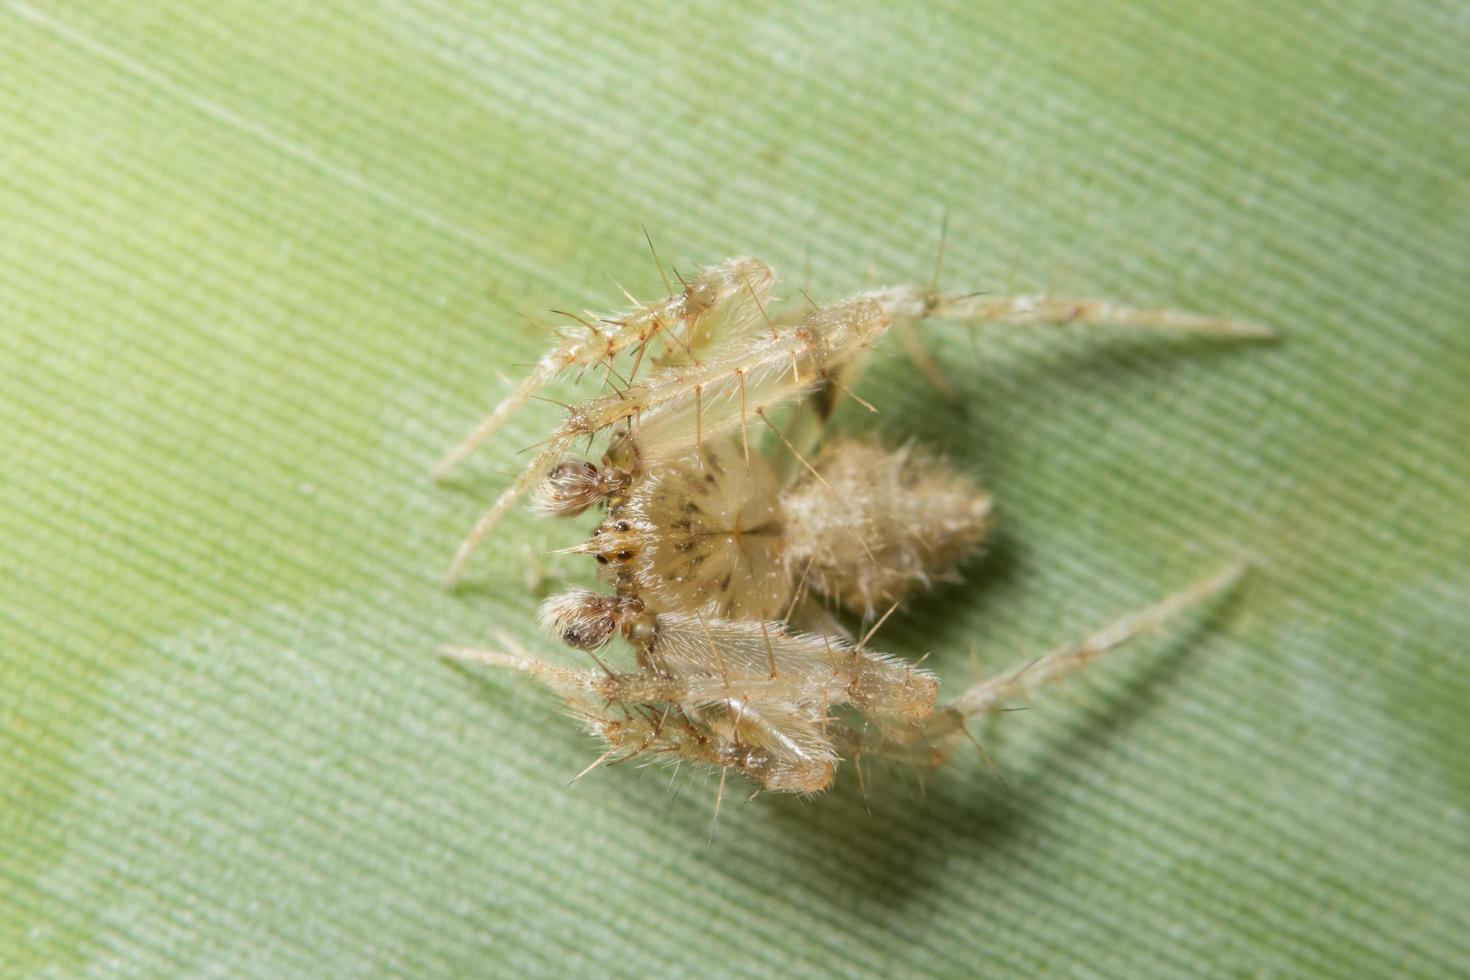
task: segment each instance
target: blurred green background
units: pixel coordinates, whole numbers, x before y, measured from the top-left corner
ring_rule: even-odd
[[[1442,975],[1470,970],[1470,322],[1470,14],[1463,3],[1243,2],[810,3],[78,2],[0,2],[0,971],[15,976],[174,975]],[[963,584],[922,599],[883,629],[884,648],[928,659],[950,687],[1037,653],[1253,552],[1262,566],[1239,592],[981,733],[1004,781],[967,753],[922,787],[898,772],[809,801],[731,794],[708,840],[715,781],[624,765],[567,785],[596,748],[528,682],[444,663],[433,651],[503,628],[539,650],[529,567],[543,561],[548,589],[591,577],[583,560],[540,556],[586,530],[515,514],[454,594],[438,583],[454,545],[559,411],[535,404],[445,487],[426,472],[545,346],[545,309],[620,306],[614,280],[647,297],[660,287],[640,226],[677,267],[754,253],[818,297],[928,277],[946,209],[948,288],[1097,294],[1267,320],[1289,335],[1279,346],[1212,344],[1124,332],[922,329],[964,399],[952,407],[888,344],[861,388],[882,414],[840,422],[938,445],[997,493],[1000,529]]]

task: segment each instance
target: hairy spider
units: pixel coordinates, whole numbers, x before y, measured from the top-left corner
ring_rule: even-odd
[[[991,498],[969,478],[924,449],[847,436],[822,441],[823,423],[850,387],[867,351],[896,323],[932,319],[1019,324],[1117,324],[1249,339],[1274,336],[1259,324],[1089,299],[941,294],[932,286],[877,289],[826,305],[773,312],[774,271],[759,259],[735,258],[698,270],[662,300],[607,317],[589,313],[434,471],[444,475],[555,377],[601,369],[607,390],[572,407],[529,465],[477,523],[454,557],[449,578],[458,577],[473,549],[528,490],[539,513],[566,517],[600,504],[606,514],[587,541],[565,551],[592,555],[610,593],[576,590],[545,601],[540,620],[562,642],[592,655],[595,669],[562,668],[532,656],[500,633],[501,651],[448,648],[450,655],[527,672],[551,688],[607,747],[596,763],[644,755],[700,762],[745,776],[765,790],[811,794],[828,788],[841,760],[870,755],[935,766],[966,732],[966,722],[1073,670],[1235,581],[1244,566],[1233,566],[1090,636],[976,684],[941,706],[933,673],[868,647],[873,635],[904,598],[947,578],[983,540],[991,515]],[[614,670],[595,653],[618,635],[632,648],[633,666]],[[583,440],[606,447],[595,462],[572,454]],[[854,614],[866,628],[858,637],[845,626],[838,610]]]

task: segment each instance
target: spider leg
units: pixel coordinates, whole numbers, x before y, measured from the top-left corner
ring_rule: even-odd
[[[560,350],[541,360],[531,374],[495,407],[493,411],[435,465],[431,475],[435,481],[440,480],[496,432],[506,420],[536,395],[562,371],[571,365],[581,363],[585,353],[570,345],[564,345]],[[596,358],[585,362],[595,363]]]
[[[466,537],[457,548],[446,575],[446,584],[452,585],[458,578],[476,547],[493,531],[510,508],[557,462],[568,447],[566,441],[558,439],[554,441],[531,462],[513,484],[504,490],[491,507],[482,514]]]
[[[924,769],[940,765],[962,737],[970,737],[965,725],[975,716],[1007,709],[1008,703],[1028,696],[1036,690],[1080,671],[1095,659],[1160,626],[1177,615],[1231,588],[1248,570],[1248,564],[1241,561],[1146,608],[1123,617],[1079,641],[1062,646],[986,680],[979,681],[923,719],[881,725],[876,733],[851,727],[838,733],[838,749],[849,758],[861,752],[901,761]]]
[[[454,646],[441,647],[440,655],[465,662],[510,669],[526,673],[565,698],[577,698],[594,689],[601,678],[597,672],[561,667],[536,658],[504,633],[496,632],[495,639],[505,647],[505,651]]]
[[[1059,297],[1043,294],[1028,294],[997,296],[982,294],[941,294],[914,287],[899,287],[870,294],[891,317],[914,320],[930,318],[976,323],[1000,323],[1016,325],[1063,325],[1081,323],[1093,325],[1133,327],[1168,332],[1192,333],[1225,338],[1271,340],[1280,337],[1275,329],[1257,322],[1163,308],[1138,307],[1108,299]]]
[[[1275,340],[1279,332],[1261,323],[1164,308],[1138,307],[1106,299],[1057,297],[1045,294],[1002,295],[970,294],[940,294],[931,289],[900,287],[869,293],[895,321],[894,330],[909,357],[937,391],[953,401],[956,391],[907,324],[919,319],[941,319],[975,324],[992,323],[1020,326],[1063,326],[1074,323],[1098,326],[1115,326],[1243,340]]]
[[[1017,665],[1002,673],[974,684],[948,705],[947,709],[963,719],[1000,709],[1008,700],[1025,697],[1038,688],[1054,683],[1081,670],[1098,657],[1123,645],[1128,641],[1157,628],[1173,617],[1228,589],[1241,579],[1249,565],[1241,561],[1148,607],[1126,615],[1079,641],[1063,645],[1036,659]]]

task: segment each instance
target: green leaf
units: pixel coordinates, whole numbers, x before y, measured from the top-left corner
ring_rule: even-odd
[[[1470,686],[1465,669],[1470,620],[1470,24],[1461,5],[1187,0],[924,4],[636,3],[88,3],[0,1],[0,534],[0,972],[9,975],[1061,975],[1446,975],[1470,966]],[[927,281],[946,210],[945,286],[960,290],[1050,289],[1237,315],[1282,327],[1280,345],[1211,344],[1121,331],[919,330],[963,398],[951,406],[890,342],[861,386],[882,414],[840,422],[937,445],[997,494],[1000,530],[964,582],[923,598],[883,628],[884,648],[928,659],[954,691],[971,676],[1034,655],[1252,553],[1260,568],[1237,594],[979,732],[1004,781],[966,755],[920,788],[908,774],[874,772],[814,801],[729,794],[709,841],[715,781],[628,764],[568,784],[595,746],[524,680],[446,664],[434,651],[502,629],[539,649],[528,569],[543,560],[549,588],[591,578],[582,560],[541,556],[586,530],[517,513],[479,556],[462,591],[439,585],[452,548],[558,414],[535,404],[446,486],[426,473],[546,346],[545,309],[609,308],[662,289],[640,227],[678,269],[748,252],[785,270],[787,297],[836,297],[871,284]]]

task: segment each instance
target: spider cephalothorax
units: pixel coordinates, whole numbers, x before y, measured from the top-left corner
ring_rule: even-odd
[[[843,758],[870,753],[930,766],[943,759],[968,720],[1071,670],[1233,580],[1240,568],[1228,570],[1077,643],[971,687],[947,704],[937,706],[938,679],[922,668],[868,648],[874,632],[905,597],[949,578],[981,542],[990,523],[991,499],[973,480],[928,451],[848,435],[823,441],[821,431],[834,404],[847,394],[864,355],[896,321],[927,318],[1016,323],[1087,321],[1245,337],[1271,335],[1253,324],[1094,300],[939,294],[935,289],[893,288],[783,313],[773,311],[774,271],[758,260],[740,257],[698,271],[665,299],[618,315],[578,317],[584,332],[568,335],[439,469],[451,467],[548,382],[565,371],[602,368],[610,390],[574,406],[534,461],[479,522],[454,559],[451,577],[520,496],[530,489],[537,512],[564,518],[601,505],[605,515],[585,542],[565,550],[592,556],[607,592],[580,589],[546,600],[540,619],[557,639],[598,659],[596,669],[557,667],[519,650],[452,652],[533,674],[557,692],[606,744],[605,760],[647,754],[702,762],[745,775],[765,790],[810,793],[827,788]],[[632,651],[632,665],[617,670],[594,653],[619,636]],[[579,441],[605,439],[600,458],[572,456]]]

